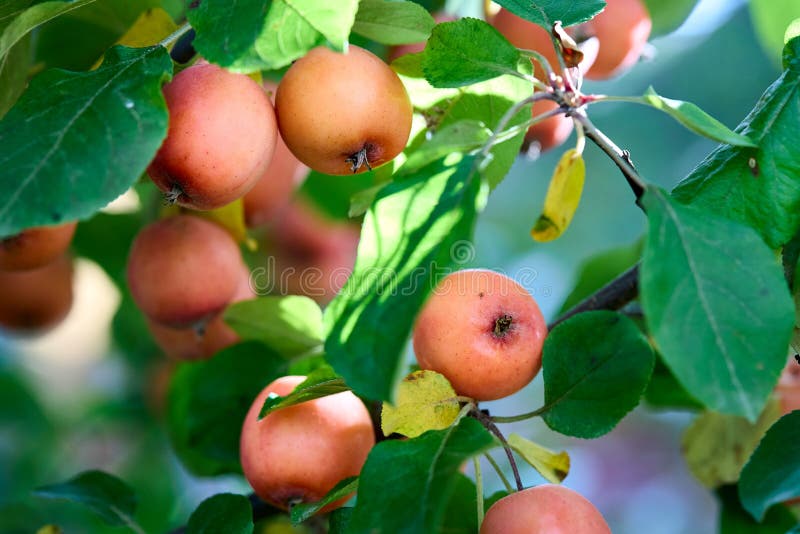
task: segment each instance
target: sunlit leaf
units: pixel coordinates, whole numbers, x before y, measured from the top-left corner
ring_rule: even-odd
[[[460,409],[456,394],[451,385],[443,375],[430,370],[420,370],[412,373],[402,380],[398,388],[394,405],[384,402],[381,417],[381,424],[384,435],[398,433],[412,438],[432,429],[438,430],[449,427],[459,414]]]
[[[585,165],[582,155],[573,148],[564,153],[555,169],[548,188],[542,212],[531,231],[533,239],[540,242],[546,242],[556,239],[562,235],[569,225],[581,199],[585,176]]]

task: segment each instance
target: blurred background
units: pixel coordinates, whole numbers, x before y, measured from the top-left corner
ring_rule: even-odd
[[[45,523],[59,523],[68,532],[102,532],[110,529],[76,506],[31,497],[32,488],[64,479],[86,469],[103,469],[127,481],[139,494],[138,519],[147,532],[163,532],[183,524],[200,501],[219,491],[250,492],[240,476],[202,478],[191,475],[172,452],[164,423],[164,394],[171,366],[141,326],[142,320],[118,288],[120,281],[86,257],[94,257],[98,246],[114,248],[122,263],[139,220],[130,210],[152,202],[153,186],[142,184],[139,196],[120,201],[112,209],[128,215],[80,224],[75,243],[74,305],[66,319],[42,337],[0,335],[0,532],[31,532]],[[521,155],[505,180],[496,188],[477,226],[474,257],[465,265],[499,269],[518,279],[535,296],[549,321],[556,317],[578,281],[632,265],[646,222],[617,168],[595,146],[586,147],[587,176],[582,202],[569,230],[557,241],[543,245],[530,240],[529,231],[540,211],[550,175],[562,151],[557,149],[536,159]],[[717,532],[718,500],[691,476],[681,455],[681,435],[694,416],[691,412],[664,411],[641,405],[607,436],[589,441],[560,437],[539,421],[507,425],[508,432],[516,432],[556,450],[568,450],[573,464],[565,484],[581,492],[602,511],[616,534],[697,534]],[[779,53],[774,43],[760,43],[747,4],[741,0],[701,0],[688,20],[676,32],[652,40],[648,58],[622,77],[606,82],[586,82],[585,92],[639,96],[650,84],[662,95],[695,103],[731,128],[737,126],[780,72]],[[621,147],[628,149],[643,178],[671,190],[714,146],[713,142],[697,137],[660,112],[631,104],[603,103],[590,109],[594,122]],[[135,2],[100,1],[90,9],[80,9],[39,29],[29,43],[30,71],[56,66],[83,70],[124,31],[136,13]],[[304,183],[298,195],[318,204],[330,217],[345,215],[349,192],[329,193],[340,185],[318,175]],[[543,398],[541,376],[519,394],[487,405],[495,415],[510,415],[540,407]],[[451,13],[476,14],[481,2],[463,0],[446,3]],[[488,466],[484,466],[488,493],[502,487]],[[527,486],[542,482],[537,473],[525,468],[522,477]],[[69,34],[70,47],[50,45]],[[366,184],[355,180],[354,191]]]

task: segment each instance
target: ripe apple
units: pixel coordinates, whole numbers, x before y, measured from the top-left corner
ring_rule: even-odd
[[[36,227],[27,229],[18,234],[0,240],[0,270],[7,271],[15,271],[39,268],[53,261],[64,253],[70,245],[77,226],[76,221],[59,225]]]
[[[15,332],[26,333],[42,331],[55,326],[65,318],[72,306],[73,298],[73,270],[72,259],[66,254],[43,266],[22,271],[0,271],[0,328]]]

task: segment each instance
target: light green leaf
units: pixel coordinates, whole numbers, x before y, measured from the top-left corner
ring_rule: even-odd
[[[457,395],[448,381],[443,375],[429,370],[420,370],[412,373],[403,379],[399,386],[394,404],[383,403],[381,418],[381,427],[385,436],[396,433],[412,438],[416,437],[431,429],[438,430],[449,427],[454,422],[460,411]]]
[[[554,22],[561,21],[564,27],[587,21],[602,10],[607,3],[603,0],[572,0],[568,1],[558,0],[495,0],[499,4],[521,18],[532,21],[549,30]]]
[[[293,524],[297,525],[308,519],[318,512],[327,505],[355,493],[358,487],[358,477],[348,477],[336,484],[321,500],[315,502],[298,504],[290,508],[290,516]]]
[[[307,376],[305,380],[301,383],[287,396],[280,396],[272,394],[267,397],[259,413],[258,420],[262,419],[273,411],[323,397],[351,390],[329,365],[321,365]]]
[[[352,30],[356,33],[380,43],[392,45],[421,42],[427,40],[435,23],[433,17],[420,5],[410,1],[372,0],[360,0]]]

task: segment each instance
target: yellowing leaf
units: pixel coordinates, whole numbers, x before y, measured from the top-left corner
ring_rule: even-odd
[[[57,525],[49,524],[51,525],[46,525],[42,527],[37,530],[36,534],[63,534],[63,530]]]
[[[557,453],[539,445],[516,434],[512,434],[506,439],[513,450],[514,450],[533,467],[547,480],[552,483],[561,483],[568,474],[570,466],[570,459],[568,454],[564,450]]]
[[[585,179],[585,164],[581,154],[574,149],[570,149],[564,154],[556,167],[548,188],[542,212],[531,231],[533,239],[540,242],[546,242],[558,238],[568,227],[579,204]]]
[[[382,411],[381,422],[382,431],[386,435],[398,433],[411,438],[418,436],[429,430],[447,429],[456,419],[460,410],[457,394],[444,376],[433,371],[422,370],[413,372],[404,379],[399,386],[396,398],[396,407],[384,402]]]
[[[129,29],[118,40],[115,44],[133,47],[142,47],[154,45],[175,31],[178,27],[168,13],[163,8],[155,7],[142,12]],[[98,67],[102,61],[101,57],[92,67],[93,70]]]
[[[182,208],[176,204],[164,204],[160,210],[160,217],[164,218],[184,213],[205,218],[216,223],[226,229],[238,243],[244,242],[247,247],[255,251],[257,245],[254,240],[248,237],[244,216],[244,207],[242,199],[240,198],[222,207],[213,210],[205,211],[200,211]]]
[[[767,405],[755,424],[751,423],[743,417],[729,415],[708,411],[703,413],[687,428],[682,441],[682,449],[690,470],[699,481],[709,488],[715,488],[722,485],[736,482],[743,467],[767,430],[780,417],[780,405],[773,399]]]

